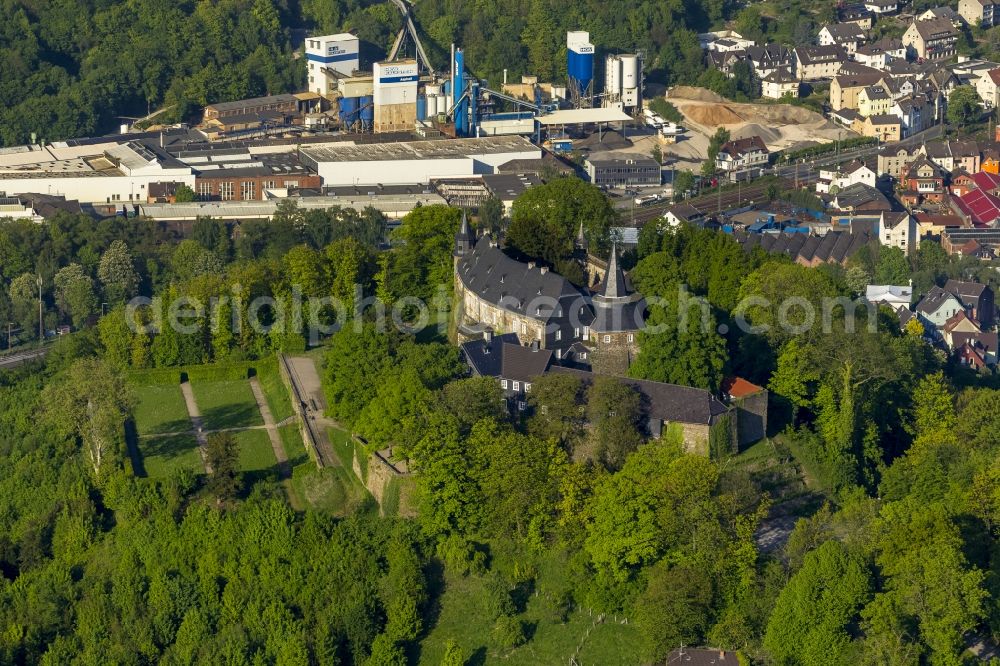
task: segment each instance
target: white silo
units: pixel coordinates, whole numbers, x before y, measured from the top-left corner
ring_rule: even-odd
[[[622,61],[620,57],[616,55],[609,55],[606,60],[605,85],[605,102],[614,102],[619,100],[622,90]]]
[[[439,105],[438,103],[439,99],[438,95],[427,94],[427,117],[429,118],[436,117],[439,112]]]
[[[633,108],[639,105],[641,93],[641,62],[638,56],[634,54],[629,54],[620,56],[622,63],[622,85],[621,100],[626,108]]]

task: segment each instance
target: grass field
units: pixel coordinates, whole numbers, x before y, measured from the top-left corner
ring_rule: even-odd
[[[192,426],[179,386],[175,384],[138,386],[136,390],[138,402],[134,415],[137,430],[140,435],[184,431],[191,430]]]
[[[349,467],[329,467],[319,470],[305,450],[297,426],[286,426],[279,429],[285,451],[292,466],[292,476],[284,483],[289,502],[295,510],[310,508],[324,511],[340,516],[351,514],[371,499],[367,491]],[[345,455],[350,441],[349,435],[343,431],[330,430],[338,456]],[[345,465],[351,465],[348,457]]]
[[[276,467],[277,461],[266,430],[247,430],[234,434],[239,446],[239,466],[242,471],[247,472],[265,471]]]
[[[185,468],[196,473],[204,473],[204,468],[195,437],[187,434],[151,438],[141,440],[139,447],[141,453],[143,466],[147,475],[152,478],[168,478],[178,469]]]
[[[279,423],[285,419],[294,415],[290,394],[288,389],[281,377],[280,372],[275,368],[269,367],[259,373],[258,377],[267,402],[271,410],[275,422]]]
[[[328,433],[335,452],[343,465],[353,469],[353,462],[358,448],[349,432],[339,428],[329,428]],[[361,469],[362,483],[367,476],[367,471],[368,463],[367,456],[362,453],[358,458],[359,465]]]
[[[570,614],[568,621],[561,623],[547,606],[543,597],[530,597],[524,612],[517,617],[525,624],[530,639],[526,644],[511,651],[496,651],[489,642],[493,624],[485,607],[483,579],[473,576],[464,578],[449,576],[446,580],[446,589],[440,600],[441,610],[435,625],[421,644],[420,665],[435,666],[441,662],[446,642],[450,639],[457,641],[469,663],[484,664],[505,664],[511,666],[533,666],[537,664],[567,664],[577,647],[583,643],[575,662],[581,666],[632,666],[643,662],[639,650],[639,637],[633,625],[622,625],[610,617],[606,623],[594,625],[594,618],[585,611],[576,611]],[[587,630],[593,626],[590,636],[584,639]]]
[[[241,380],[221,381],[192,383],[193,392],[207,430],[246,427],[264,424],[253,395],[248,381]]]

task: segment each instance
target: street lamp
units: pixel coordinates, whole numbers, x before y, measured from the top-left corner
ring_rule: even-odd
[[[43,316],[42,287],[43,281],[41,276],[37,274],[36,283],[38,287],[39,318],[39,338],[40,342],[44,342]]]

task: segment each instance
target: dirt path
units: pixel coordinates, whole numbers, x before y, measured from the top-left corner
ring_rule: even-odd
[[[253,393],[262,417],[276,458],[278,462],[279,478],[289,478],[290,472],[287,457],[283,448],[277,428],[270,408],[267,402],[258,378],[253,376],[249,381]]]
[[[211,474],[212,471],[207,459],[207,439],[201,414],[189,382],[184,382],[180,386],[183,395],[199,448],[202,460],[207,473]]]

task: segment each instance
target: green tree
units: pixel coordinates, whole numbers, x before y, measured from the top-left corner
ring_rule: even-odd
[[[212,470],[206,485],[209,491],[221,499],[232,499],[238,494],[242,486],[242,476],[239,470],[239,444],[231,433],[222,432],[209,434],[205,447],[206,464]]]
[[[101,475],[107,463],[115,465],[124,449],[124,421],[134,407],[136,401],[132,390],[117,370],[105,362],[90,357],[75,361],[64,373],[60,380],[47,386],[43,396],[44,416],[60,433],[81,443],[85,456],[95,475]]]
[[[94,292],[92,279],[87,275],[79,264],[71,264],[61,269],[55,276],[54,281],[56,302],[59,309],[65,316],[69,316],[76,328],[82,327],[86,320],[94,313],[97,303],[97,299]]]
[[[134,261],[127,245],[122,240],[114,240],[101,257],[97,273],[105,298],[112,304],[126,300],[135,295],[139,284],[139,276],[135,268]]]
[[[974,88],[968,85],[955,87],[948,96],[947,111],[947,118],[950,123],[960,128],[964,127],[978,120],[982,114],[979,97]]]
[[[644,591],[635,602],[636,623],[643,639],[646,657],[655,663],[663,660],[670,651],[681,645],[700,645],[704,643],[705,634],[710,626],[714,603],[714,595],[712,575],[705,567],[683,564],[671,567],[662,562],[649,569],[649,581]]]
[[[587,390],[587,414],[592,430],[596,457],[610,470],[620,469],[628,455],[637,449],[643,443],[643,437],[640,431],[642,419],[641,396],[634,388],[614,378],[608,377],[596,377]]]
[[[575,178],[559,178],[546,184],[530,188],[514,201],[507,237],[508,244],[528,257],[543,261],[558,268],[572,254],[581,221],[591,252],[601,254],[609,251],[609,229],[617,215],[609,200],[597,187]]]
[[[104,358],[113,365],[119,368],[126,368],[132,363],[133,333],[127,321],[124,307],[118,306],[101,318],[98,324],[99,337],[104,350]]]
[[[689,192],[693,192],[695,188],[695,176],[690,170],[681,170],[674,173],[673,190],[673,197],[675,202],[683,200]]]
[[[886,285],[904,285],[908,283],[911,273],[909,263],[904,252],[898,247],[880,247],[875,269],[875,283]]]
[[[790,580],[779,596],[774,610],[768,623],[764,646],[777,663],[810,665],[856,663],[857,646],[852,643],[850,627],[858,621],[860,610],[872,597],[871,574],[863,560],[837,541],[829,541],[806,556],[802,567]]]
[[[177,187],[175,194],[175,201],[178,203],[188,203],[196,201],[196,194],[193,189],[183,184],[182,184]]]
[[[527,431],[533,436],[543,440],[554,439],[570,450],[579,442],[583,434],[583,385],[579,378],[568,374],[546,374],[534,380],[528,398],[530,414],[527,424]]]
[[[495,238],[499,238],[502,231],[505,212],[503,203],[496,196],[490,196],[481,204],[478,211],[479,223],[479,228]]]

